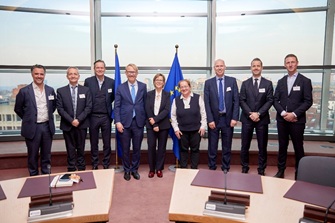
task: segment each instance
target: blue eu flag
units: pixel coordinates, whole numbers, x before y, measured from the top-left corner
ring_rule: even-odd
[[[170,93],[170,99],[171,105],[174,98],[180,96],[180,92],[179,90],[178,83],[179,81],[184,79],[182,73],[179,62],[177,53],[175,53],[175,56],[165,85],[164,90]],[[178,140],[178,139],[175,134],[173,128],[171,127],[169,131],[169,135],[170,135],[173,141],[173,150],[174,154],[179,161],[180,158],[179,152],[180,150]]]
[[[116,94],[118,86],[121,84],[121,75],[119,61],[117,51],[115,54],[115,67],[114,90],[114,99],[116,96]],[[117,149],[118,155],[121,159],[122,157],[122,148],[118,133],[117,128],[115,131],[115,138],[117,142]],[[115,117],[114,110],[112,113],[112,118],[114,119]]]

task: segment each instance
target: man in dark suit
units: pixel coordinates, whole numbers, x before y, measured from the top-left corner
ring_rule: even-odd
[[[147,93],[147,89],[146,84],[136,80],[138,73],[138,67],[134,64],[128,64],[126,67],[126,71],[127,81],[118,86],[115,99],[115,121],[122,147],[123,154],[122,155],[122,160],[124,171],[124,179],[128,181],[130,180],[130,173],[136,180],[140,180],[140,176],[138,172],[140,161],[140,150],[143,137],[144,126],[146,121],[145,104]],[[132,161],[130,161],[130,142],[133,146]]]
[[[92,169],[98,169],[99,161],[99,149],[98,145],[99,139],[99,132],[100,128],[103,142],[103,158],[102,163],[104,169],[108,169],[110,164],[111,150],[111,124],[112,120],[111,116],[112,110],[112,103],[114,100],[114,79],[105,76],[106,66],[104,60],[98,60],[94,62],[94,69],[95,75],[86,79],[85,78],[84,86],[88,87],[90,90],[92,98],[92,112],[90,118],[90,124],[89,131],[90,137],[91,151]]]
[[[57,90],[57,108],[58,112],[61,117],[60,128],[63,132],[67,153],[67,167],[68,171],[85,170],[86,168],[84,150],[85,152],[85,145],[87,130],[89,126],[89,119],[88,117],[92,109],[92,100],[89,88],[79,85],[78,81],[80,77],[78,68],[74,67],[69,67],[67,70],[67,79],[69,80],[69,84]]]
[[[216,76],[208,80],[206,80],[204,90],[204,97],[208,127],[208,163],[209,169],[214,170],[216,169],[216,162],[219,136],[221,131],[222,147],[222,165],[220,169],[229,171],[230,167],[231,151],[233,133],[234,127],[237,123],[239,116],[239,100],[238,87],[235,78],[226,76],[224,74],[226,68],[225,63],[222,59],[217,59],[214,64],[214,68]]]
[[[258,58],[252,59],[251,65],[252,77],[243,82],[240,91],[240,104],[242,111],[240,119],[242,123],[241,158],[242,173],[248,173],[249,169],[249,151],[254,129],[256,130],[256,133],[258,145],[258,175],[265,175],[265,169],[267,165],[267,154],[268,132],[268,125],[270,122],[269,110],[273,103],[273,87],[272,82],[261,76],[263,66],[262,61]]]
[[[306,122],[306,111],[312,106],[313,102],[312,87],[311,80],[297,72],[298,60],[295,54],[288,54],[285,58],[284,65],[287,70],[288,74],[278,81],[274,96],[274,106],[277,112],[276,121],[277,119],[278,139],[279,143],[278,164],[278,171],[275,177],[284,178],[284,174],[286,167],[287,151],[290,137],[292,141],[295,154],[295,167],[297,172],[299,161],[304,155],[304,149],[303,145],[305,124]]]
[[[22,119],[21,134],[25,139],[28,152],[28,169],[31,176],[39,174],[38,165],[38,161],[39,149],[40,151],[41,174],[48,174],[49,172],[48,166],[51,162],[51,153],[52,139],[55,132],[55,129],[53,113],[56,108],[56,96],[54,89],[44,84],[45,74],[46,70],[44,66],[40,65],[34,65],[31,69],[31,73],[33,80],[31,84],[21,89],[17,95],[14,110],[17,115]]]

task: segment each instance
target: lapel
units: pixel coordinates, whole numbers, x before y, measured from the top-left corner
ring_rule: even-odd
[[[34,107],[37,109],[36,99],[35,96],[33,86],[33,84],[31,83],[28,88],[28,91],[29,95],[31,98],[33,102]]]
[[[128,81],[127,81],[123,83],[124,85],[126,97],[129,98],[127,99],[133,103],[130,90],[129,86]],[[136,99],[137,95],[136,95],[135,100],[136,102]]]
[[[215,95],[216,99],[216,101],[219,101],[219,94],[217,84],[216,76],[213,78],[212,79],[213,84],[212,82],[213,88],[215,93],[216,92],[214,95]],[[224,88],[223,90],[225,90]]]
[[[293,91],[293,87],[298,86],[299,86],[301,76],[299,72],[292,86],[292,88],[290,92],[290,96]]]

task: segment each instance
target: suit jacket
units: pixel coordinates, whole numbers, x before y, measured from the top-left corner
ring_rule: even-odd
[[[239,97],[238,88],[235,77],[224,76],[225,85],[224,88],[225,107],[226,111],[226,124],[229,125],[231,120],[239,120]],[[207,124],[214,121],[217,125],[219,118],[219,98],[217,84],[216,77],[211,78],[205,81],[204,94],[204,99],[207,118]]]
[[[21,89],[17,95],[14,109],[15,113],[22,119],[21,132],[22,136],[29,139],[33,139],[35,135],[37,124],[37,106],[34,92],[32,83]],[[53,88],[46,85],[44,85],[47,104],[49,121],[49,126],[51,134],[54,135],[55,131],[54,117],[53,114],[56,108],[56,95]]]
[[[147,88],[145,84],[137,80],[138,89],[135,100],[135,103],[133,103],[128,85],[128,81],[127,81],[118,86],[116,94],[114,106],[115,112],[115,123],[121,122],[124,128],[129,128],[131,124],[133,117],[133,109],[135,109],[136,116],[135,117],[138,127],[144,127],[146,120],[145,105],[147,94]]]
[[[298,74],[289,95],[288,93],[287,80],[287,75],[282,78],[278,81],[274,96],[274,106],[277,112],[277,116],[276,117],[277,121],[281,122],[285,121],[281,114],[282,111],[293,112],[297,115],[297,123],[306,123],[306,111],[312,106],[313,102],[312,87],[311,80],[299,73]]]
[[[253,78],[251,77],[243,82],[241,87],[240,94],[240,104],[242,111],[240,121],[243,123],[255,123],[249,118],[250,112],[260,112],[260,121],[256,123],[259,125],[270,124],[270,118],[268,110],[269,110],[273,103],[273,87],[272,82],[262,77],[258,88],[259,90],[256,96],[253,89]]]
[[[155,121],[155,125],[151,125],[148,119],[146,119],[146,127],[147,129],[151,129],[156,126],[158,126],[160,130],[167,129],[171,128],[169,116],[170,110],[170,94],[162,89],[161,98],[161,104],[159,110],[159,112],[157,116],[155,116],[154,111],[154,105],[156,96],[156,92],[157,91],[153,90],[147,93],[147,97],[145,106],[146,114],[147,117],[153,117]]]
[[[57,90],[57,110],[60,116],[61,116],[60,129],[64,131],[70,131],[73,127],[71,123],[74,119],[74,113],[72,100],[71,91],[69,85],[67,85],[58,89]],[[89,88],[79,85],[78,84],[77,95],[76,120],[77,118],[79,122],[78,128],[84,129],[89,127],[89,121],[88,117],[91,112],[92,108],[92,101],[91,94]]]
[[[104,76],[104,77],[103,89],[105,89],[106,99],[106,105],[108,112],[109,117],[111,118],[112,110],[112,104],[114,100],[114,79]],[[94,110],[94,101],[97,91],[98,93],[99,88],[99,84],[97,80],[96,76],[91,76],[93,77],[86,78],[84,84],[84,86],[88,87],[90,89],[92,100],[92,113]]]

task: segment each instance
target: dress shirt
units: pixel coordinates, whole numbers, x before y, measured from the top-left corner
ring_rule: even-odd
[[[138,88],[138,84],[136,80],[132,85],[128,80],[128,84],[130,95],[131,93],[131,89],[133,84],[134,85],[135,91],[135,99],[137,94]]]
[[[72,97],[73,92],[73,86],[74,88],[74,94],[75,92],[74,96],[74,100],[75,100],[73,107],[74,109],[78,107],[76,106],[77,104],[78,87],[78,85],[72,86],[70,83],[69,86],[71,94]],[[76,116],[76,111],[74,111],[74,115]],[[75,116],[74,118],[76,118]]]
[[[204,102],[201,96],[199,94],[199,103],[201,118],[201,124],[200,128],[205,129],[207,125],[207,119]],[[172,103],[171,112],[171,124],[175,132],[180,130],[179,129],[177,120],[176,109],[175,98]],[[192,91],[190,95],[188,98],[184,98],[181,94],[180,98],[183,100],[184,105],[188,106],[190,103],[191,97],[193,97],[193,92]]]
[[[259,88],[261,81],[261,76],[257,78],[253,77],[252,76],[253,82],[253,86],[255,83],[255,79],[259,80],[258,81],[258,88]]]
[[[99,81],[101,80],[97,77],[96,76],[99,86],[100,91],[104,81],[104,77],[102,81]]]
[[[37,110],[37,123],[40,123],[45,122],[49,120],[48,114],[47,101],[45,94],[45,89],[43,84],[43,90],[41,91],[39,87],[33,82],[33,88],[36,102]]]
[[[290,94],[290,92],[297,77],[298,73],[297,71],[295,74],[291,75],[287,75],[287,80],[288,94]],[[282,116],[286,115],[286,111],[285,110],[281,112],[281,116]],[[295,117],[297,117],[297,115],[293,112],[292,112]]]
[[[156,90],[155,93],[156,97],[155,95],[154,110],[154,114],[157,116],[159,112],[159,109],[161,105],[161,96],[162,92],[158,93]]]

